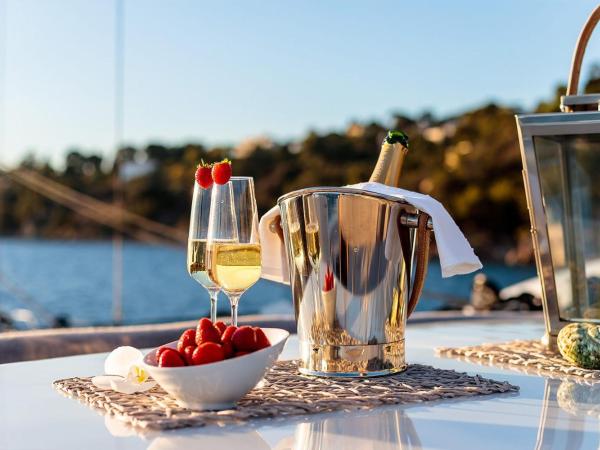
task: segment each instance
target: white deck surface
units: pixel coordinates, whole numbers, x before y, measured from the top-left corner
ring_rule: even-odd
[[[571,402],[570,413],[555,401],[561,381],[457,361],[434,357],[434,346],[458,346],[520,338],[539,338],[543,332],[543,322],[527,319],[517,323],[506,321],[484,321],[411,324],[407,333],[407,358],[409,362],[430,364],[442,368],[454,369],[510,382],[521,387],[520,393],[478,397],[474,399],[432,402],[424,404],[381,408],[368,412],[315,415],[286,420],[256,422],[247,426],[222,428],[210,427],[158,433],[142,436],[125,427],[111,425],[109,420],[75,400],[64,397],[54,390],[51,384],[54,379],[102,373],[104,354],[88,355],[30,362],[0,365],[0,449],[184,449],[189,448],[214,450],[289,449],[327,449],[342,450],[438,448],[469,449],[598,449],[600,441],[600,425],[598,417],[588,415]],[[289,341],[283,359],[297,357],[297,341],[294,337]],[[592,387],[582,387],[580,401],[593,394]]]

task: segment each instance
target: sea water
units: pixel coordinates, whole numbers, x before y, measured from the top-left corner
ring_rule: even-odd
[[[52,314],[67,316],[73,325],[103,325],[113,323],[113,249],[111,241],[77,241],[0,239],[0,311],[7,312],[20,308],[31,309],[34,313],[44,309]],[[123,248],[123,261],[122,312],[124,324],[152,323],[194,319],[209,313],[209,298],[207,292],[187,273],[185,249],[129,242],[125,242]],[[432,259],[422,298],[416,310],[429,310],[440,309],[449,301],[454,303],[468,300],[474,274],[442,279],[438,262]],[[293,314],[290,287],[261,279],[242,296],[239,306],[239,314]],[[535,267],[509,267],[497,264],[484,264],[484,272],[501,287],[535,276]],[[229,312],[228,299],[220,293],[219,302],[219,313],[226,316]]]

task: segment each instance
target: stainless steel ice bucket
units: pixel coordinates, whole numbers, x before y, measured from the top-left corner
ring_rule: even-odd
[[[301,353],[300,371],[307,374],[325,376],[379,376],[404,370],[406,366],[404,341],[406,319],[417,303],[427,268],[430,218],[410,205],[393,198],[350,188],[310,188],[286,194],[277,201],[281,212],[281,226],[289,263],[290,275]]]

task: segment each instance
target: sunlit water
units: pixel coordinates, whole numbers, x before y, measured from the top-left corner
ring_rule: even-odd
[[[67,315],[73,325],[106,324],[112,323],[112,266],[113,256],[111,243],[104,241],[54,241],[11,239],[0,239],[0,310],[5,312],[28,306],[10,289],[9,284],[15,285],[36,303],[55,314]],[[192,319],[208,313],[208,293],[187,274],[185,250],[128,242],[123,245],[123,323],[130,324]],[[244,294],[240,302],[240,314],[263,313],[292,313],[291,293],[288,286],[261,280]],[[468,299],[473,275],[442,279],[438,262],[432,260],[425,288],[426,292],[418,305],[417,310],[439,309],[447,299]],[[489,263],[483,270],[502,287],[535,275],[535,267],[509,267]],[[228,313],[228,300],[222,295],[219,301],[219,310],[224,315]]]

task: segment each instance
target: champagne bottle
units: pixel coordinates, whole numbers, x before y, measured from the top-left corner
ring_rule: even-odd
[[[408,137],[403,131],[389,131],[381,146],[380,154],[369,181],[383,184],[394,187],[399,187],[400,177],[404,159],[408,151]]]

